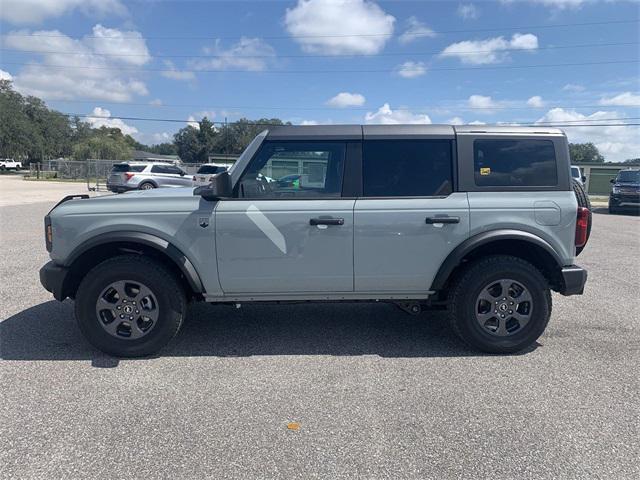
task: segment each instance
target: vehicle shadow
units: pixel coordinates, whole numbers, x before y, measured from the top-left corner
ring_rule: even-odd
[[[608,207],[596,207],[592,209],[593,214],[594,213],[615,216],[640,216],[640,209],[635,210],[633,209],[629,209],[612,214],[608,212]]]
[[[241,357],[259,355],[321,355],[342,356],[375,355],[383,357],[431,357],[478,356],[482,354],[468,348],[451,332],[442,312],[430,312],[411,317],[391,304],[337,303],[284,305],[252,304],[236,309],[231,306],[199,303],[191,306],[188,317],[180,333],[159,355],[164,356],[202,356]],[[0,323],[0,358],[7,360],[91,360],[93,366],[107,368],[118,366],[118,360],[96,350],[85,341],[75,324],[72,302],[49,301],[22,311]]]

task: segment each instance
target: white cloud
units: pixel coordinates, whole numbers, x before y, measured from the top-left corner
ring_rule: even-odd
[[[431,38],[436,36],[436,33],[430,28],[420,21],[414,16],[407,18],[407,29],[398,39],[400,43],[405,44],[424,38]]]
[[[623,161],[630,158],[636,158],[640,149],[640,128],[635,126],[625,127],[610,127],[597,126],[599,119],[604,123],[622,123],[625,116],[616,111],[598,111],[588,115],[571,110],[566,110],[562,108],[553,108],[537,121],[542,122],[577,124],[583,122],[594,125],[586,126],[564,128],[570,142],[575,143],[593,142],[608,161]],[[613,122],[609,119],[618,119]]]
[[[11,81],[13,80],[13,76],[8,72],[4,71],[5,70],[0,69],[0,80],[7,80]]]
[[[469,125],[486,125],[486,122],[481,121],[477,120],[475,121],[469,122]]]
[[[447,121],[448,124],[453,125],[462,125],[464,124],[464,120],[460,117],[456,117],[458,116],[451,118]]]
[[[543,100],[541,96],[532,96],[526,101],[527,105],[531,107],[538,108],[543,107],[545,102]]]
[[[294,8],[287,8],[284,19],[285,27],[288,32],[305,52],[335,55],[348,54],[374,54],[379,52],[385,45],[393,33],[395,18],[387,13],[375,3],[369,0],[299,0]]]
[[[191,71],[181,71],[176,68],[172,61],[168,60],[164,60],[165,70],[161,71],[161,75],[167,78],[180,81],[190,81],[195,79],[195,74]]]
[[[217,112],[213,111],[200,111],[189,115],[188,119],[187,124],[194,127],[194,128],[199,129],[199,121],[206,117],[208,120],[212,121],[217,116]]]
[[[569,8],[576,8],[582,6],[587,0],[531,0],[535,3],[538,3],[543,5],[557,9],[563,10]]]
[[[319,125],[319,122],[314,120],[302,120],[300,123],[300,125],[304,126],[308,126]]]
[[[358,93],[341,92],[336,95],[327,101],[326,104],[333,107],[342,108],[353,106],[363,106],[366,100],[364,96]]]
[[[0,8],[0,18],[14,24],[36,24],[41,23],[45,18],[56,17],[69,13],[77,8],[86,15],[95,16],[113,15],[122,16],[126,15],[128,11],[120,0],[2,0],[2,8]]]
[[[429,116],[425,114],[415,114],[405,109],[392,110],[389,104],[387,102],[375,112],[367,112],[365,116],[365,123],[370,124],[431,124],[432,122]]]
[[[468,100],[469,107],[479,109],[490,109],[496,107],[497,105],[490,96],[476,95],[471,95]]]
[[[205,48],[205,53],[212,55],[213,58],[195,61],[190,63],[191,67],[197,70],[233,70],[262,71],[266,70],[270,62],[277,56],[273,47],[259,38],[255,38],[241,37],[240,40],[227,49],[223,48],[221,40],[217,39],[212,48]]]
[[[413,78],[421,76],[425,74],[427,70],[426,66],[423,62],[419,62],[407,61],[400,65],[397,69],[398,74],[404,78]]]
[[[156,98],[149,102],[150,105],[153,106],[159,106],[163,105],[163,103],[161,99]]]
[[[578,84],[567,83],[562,89],[563,91],[574,92],[581,92],[587,89],[583,86]]]
[[[160,133],[154,133],[152,136],[153,141],[156,143],[160,143],[171,142],[174,136],[167,132],[162,132]]]
[[[26,30],[8,33],[1,38],[5,45],[18,50],[40,52],[41,62],[33,62],[21,69],[14,77],[14,85],[20,92],[52,100],[59,100],[79,98],[90,98],[118,102],[130,101],[136,95],[147,95],[148,91],[144,82],[138,78],[138,74],[122,66],[140,66],[148,62],[151,58],[144,39],[139,32],[110,29],[98,24],[93,27],[92,34],[76,40],[55,30],[30,32]],[[110,53],[123,53],[127,55],[120,57],[96,55],[106,51]],[[65,68],[55,67],[63,64]]]
[[[600,105],[615,106],[640,107],[640,95],[630,92],[625,92],[620,94],[613,97],[605,97],[601,99],[599,103]]]
[[[538,38],[532,34],[523,34],[517,33],[512,36],[510,40],[501,36],[484,40],[457,42],[446,47],[440,54],[441,57],[457,57],[462,63],[475,65],[499,63],[510,59],[509,51],[514,49],[526,51],[531,51],[538,48]]]
[[[477,19],[479,15],[479,9],[475,5],[471,4],[460,4],[457,9],[457,14],[465,20],[473,19]]]
[[[132,135],[138,133],[138,129],[127,124],[119,118],[111,118],[111,113],[109,110],[99,107],[95,107],[91,113],[92,117],[87,117],[87,122],[94,128],[99,128],[103,126],[110,128],[119,128],[124,135]]]

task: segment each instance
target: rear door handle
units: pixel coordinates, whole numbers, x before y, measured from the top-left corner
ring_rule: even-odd
[[[344,218],[311,218],[309,222],[309,224],[313,226],[322,225],[335,225],[339,226],[344,225]]]
[[[441,217],[426,217],[426,224],[456,224],[460,222],[460,218],[458,217],[443,216]]]

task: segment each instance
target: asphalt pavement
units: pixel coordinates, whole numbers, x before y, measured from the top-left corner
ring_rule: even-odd
[[[179,337],[155,359],[119,360],[99,353],[84,341],[75,325],[71,301],[55,302],[38,282],[38,268],[49,259],[44,248],[42,217],[55,202],[49,201],[0,206],[0,299],[0,478],[39,478],[216,478],[331,478],[493,478],[637,478],[640,474],[640,361],[640,217],[595,213],[591,240],[578,262],[590,271],[584,296],[564,297],[554,294],[553,319],[534,349],[511,356],[481,355],[464,347],[450,331],[441,314],[408,315],[389,304],[247,305],[237,310],[228,306],[195,305]],[[298,422],[299,430],[287,429],[288,422]]]

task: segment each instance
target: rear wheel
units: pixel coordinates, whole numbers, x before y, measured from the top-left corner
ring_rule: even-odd
[[[156,188],[154,184],[150,182],[143,182],[139,187],[140,190],[148,190]]]
[[[549,320],[551,312],[551,296],[547,281],[537,268],[528,262],[516,257],[499,255],[484,258],[472,263],[463,270],[454,282],[449,293],[449,320],[456,334],[474,348],[491,353],[513,353],[531,346],[543,332]]]
[[[102,351],[116,356],[131,357],[150,355],[164,347],[179,330],[186,310],[186,298],[183,290],[170,271],[157,262],[139,255],[123,255],[105,261],[91,270],[80,283],[75,300],[75,314],[80,329],[89,342]]]

